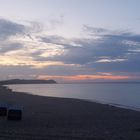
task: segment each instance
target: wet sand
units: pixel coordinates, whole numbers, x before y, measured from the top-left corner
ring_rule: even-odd
[[[9,106],[18,105],[23,107],[23,117],[22,121],[10,121],[5,117],[0,117],[0,140],[140,140],[140,112],[135,111],[127,109],[123,109],[107,105],[100,104],[77,99],[58,98],[50,97],[46,97],[31,95],[24,93],[13,92],[1,86],[0,87],[0,103],[5,103]]]

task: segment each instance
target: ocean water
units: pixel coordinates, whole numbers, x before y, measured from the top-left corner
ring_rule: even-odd
[[[14,91],[22,92],[26,92],[31,94],[44,96],[59,97],[74,98],[88,100],[101,103],[114,105],[117,106],[126,108],[130,108],[135,110],[139,110],[140,112],[140,84],[138,83],[111,83],[104,83],[106,84],[101,83],[98,83],[94,84],[32,84],[24,85],[8,85],[9,89],[10,88]]]

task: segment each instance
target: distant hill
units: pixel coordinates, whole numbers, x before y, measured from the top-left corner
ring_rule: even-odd
[[[15,84],[56,84],[57,82],[53,80],[31,80],[17,79],[10,79],[12,80],[8,80],[0,81],[0,85],[4,85]]]

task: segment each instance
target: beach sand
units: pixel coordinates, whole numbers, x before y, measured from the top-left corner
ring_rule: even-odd
[[[0,140],[140,140],[140,112],[134,111],[127,109],[123,109],[107,105],[85,101],[84,100],[60,98],[48,97],[37,96],[24,93],[13,92],[4,87],[0,86],[0,101],[9,105],[9,106],[18,105],[23,107],[23,119],[20,121],[10,121],[5,117],[0,116]]]

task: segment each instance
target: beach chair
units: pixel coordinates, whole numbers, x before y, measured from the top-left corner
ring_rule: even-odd
[[[7,114],[7,107],[8,109],[7,104],[2,104],[4,103],[0,104],[0,116],[6,116]]]
[[[8,110],[7,116],[7,120],[22,120],[22,109],[18,107],[10,107]]]

